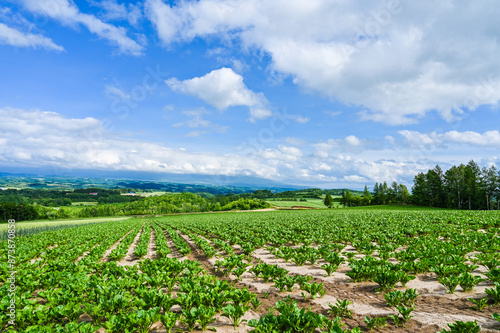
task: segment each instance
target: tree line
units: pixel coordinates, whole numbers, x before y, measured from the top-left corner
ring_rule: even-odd
[[[263,200],[247,198],[239,198],[234,196],[228,200],[217,201],[215,197],[207,200],[198,195],[190,193],[181,193],[177,194],[145,197],[141,200],[125,203],[104,204],[82,207],[60,207],[56,208],[43,206],[35,203],[33,205],[21,203],[7,202],[0,202],[0,220],[5,221],[12,219],[19,221],[42,219],[77,218],[115,216],[140,215],[149,215],[179,213],[204,212],[213,211],[247,210],[271,207]]]
[[[481,168],[472,160],[465,165],[463,164],[453,166],[444,173],[442,169],[439,165],[425,173],[421,172],[415,176],[412,190],[413,204],[423,206],[462,209],[477,210],[486,210],[499,209],[500,197],[500,176],[495,166],[485,167]]]
[[[333,199],[329,194],[325,197],[324,204],[329,207],[333,207],[333,202],[337,201],[347,207],[373,205],[405,205],[410,204],[418,206],[475,210],[500,210],[500,174],[494,165],[481,168],[472,160],[465,164],[456,165],[444,172],[439,165],[425,172],[418,173],[414,178],[414,183],[411,194],[405,185],[394,182],[389,186],[387,182],[375,184],[372,194],[365,185],[364,195],[352,195],[349,190],[342,193],[342,197]]]

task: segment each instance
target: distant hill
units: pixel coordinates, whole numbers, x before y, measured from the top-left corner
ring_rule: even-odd
[[[242,176],[229,177],[221,176],[198,175],[162,174],[139,172],[109,172],[81,170],[72,170],[70,175],[53,175],[41,169],[34,172],[14,173],[0,172],[0,187],[57,188],[86,188],[91,187],[114,188],[125,188],[171,192],[190,192],[194,193],[203,192],[215,194],[248,193],[262,189],[267,189],[273,192],[278,192],[302,189],[306,187],[284,184],[261,178]]]

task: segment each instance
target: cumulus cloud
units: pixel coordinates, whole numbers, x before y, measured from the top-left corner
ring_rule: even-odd
[[[0,44],[5,44],[14,46],[19,47],[26,47],[37,48],[39,47],[59,51],[64,51],[64,48],[54,43],[51,39],[39,34],[24,33],[16,29],[10,27],[0,22]]]
[[[342,187],[361,188],[366,184],[370,186],[376,182],[393,181],[410,185],[415,174],[429,169],[439,164],[444,168],[456,164],[465,163],[473,157],[481,166],[499,162],[494,152],[485,160],[477,152],[477,147],[488,147],[496,153],[500,144],[500,134],[497,130],[481,133],[452,131],[441,134],[431,133],[403,132],[391,142],[391,146],[383,148],[373,146],[368,142],[354,136],[310,143],[288,138],[275,147],[262,148],[251,152],[201,153],[178,147],[170,147],[162,144],[140,140],[133,137],[110,132],[102,121],[91,117],[83,118],[68,118],[54,112],[8,108],[0,108],[0,165],[31,167],[52,167],[56,170],[67,169],[110,170],[199,174],[228,177],[242,175],[260,177],[293,184],[327,187]],[[208,113],[203,109],[184,111],[187,120],[176,125],[192,129],[190,136],[200,135],[207,131],[224,130],[202,117]],[[437,141],[445,145],[433,148],[412,146],[406,139],[428,143]],[[431,137],[431,141],[425,141],[425,137]],[[294,143],[302,145],[298,148]],[[354,149],[362,149],[359,153]]]
[[[86,27],[92,33],[115,44],[119,49],[121,53],[135,55],[135,56],[142,55],[144,48],[139,44],[127,36],[127,32],[125,28],[112,25],[104,22],[92,15],[81,13],[77,6],[72,1],[66,0],[47,0],[43,1],[35,0],[21,0],[26,9],[34,13],[44,15],[59,21],[63,24],[70,26],[77,26],[80,24]]]
[[[199,98],[209,104],[222,111],[234,106],[245,106],[249,108],[250,114],[250,120],[263,119],[272,115],[272,112],[266,108],[267,100],[262,93],[255,93],[246,87],[243,81],[243,77],[229,68],[223,68],[213,71],[201,77],[197,77],[181,81],[175,78],[172,78],[165,81],[168,86],[174,91]]]
[[[112,170],[127,170],[157,172],[188,173],[223,175],[238,175],[245,173],[260,177],[271,178],[275,175],[274,168],[269,168],[259,160],[255,161],[229,154],[198,153],[160,145],[156,143],[137,140],[110,133],[101,121],[94,118],[75,119],[67,118],[57,113],[37,110],[28,110],[4,108],[0,110],[0,164],[12,166],[18,165],[35,167],[40,166],[71,169]]]
[[[321,0],[303,1],[230,0],[222,2],[213,0],[183,1],[170,5],[161,0],[145,0],[146,13],[155,26],[161,40],[167,45],[178,42],[188,42],[198,37],[213,38],[240,43],[244,49],[254,48],[269,56],[271,60],[270,70],[281,75],[290,76],[296,84],[311,92],[318,92],[337,101],[366,108],[359,115],[362,119],[396,125],[416,123],[430,111],[435,111],[448,121],[456,120],[465,110],[475,110],[481,105],[495,105],[500,99],[500,64],[496,59],[500,49],[497,39],[500,29],[496,22],[500,9],[493,0],[486,1],[479,7],[470,2],[434,2],[429,0],[408,2],[392,1],[369,1],[361,6],[354,2]]]

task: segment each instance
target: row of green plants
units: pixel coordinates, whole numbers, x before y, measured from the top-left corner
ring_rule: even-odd
[[[396,287],[404,287],[419,274],[431,274],[453,294],[460,285],[462,292],[472,291],[478,284],[498,282],[500,255],[499,213],[494,212],[434,211],[352,211],[348,212],[310,211],[282,212],[260,213],[257,220],[253,214],[229,214],[222,219],[218,216],[205,216],[193,218],[188,216],[177,216],[169,220],[169,225],[186,233],[201,235],[205,241],[223,252],[222,248],[227,245],[243,250],[243,256],[228,255],[231,251],[225,252],[225,258],[216,261],[216,269],[226,276],[233,275],[239,279],[246,272],[253,273],[256,279],[262,278],[263,282],[271,282],[278,291],[291,291],[298,285],[303,291],[303,297],[310,298],[321,296],[320,292],[306,291],[310,286],[288,273],[271,273],[273,269],[262,263],[253,264],[244,258],[258,249],[266,249],[277,257],[297,265],[314,265],[325,270],[326,275],[332,275],[344,261],[348,263],[347,275],[355,282],[370,281],[378,284],[378,291],[387,293],[386,300],[398,312],[388,319],[395,325],[403,325],[411,317],[417,295],[416,290],[411,288],[404,291],[395,290]],[[482,301],[495,306],[496,288],[488,289],[489,296]],[[380,326],[382,319],[368,318],[374,327]],[[480,269],[487,269],[483,277],[478,274]],[[355,250],[346,250],[346,246],[352,246]]]
[[[199,262],[170,258],[165,254],[154,260],[146,259],[131,267],[120,266],[116,261],[104,261],[106,251],[119,240],[118,248],[130,246],[131,240],[142,230],[136,250],[149,244],[151,226],[155,232],[156,244],[160,248],[167,245],[163,229],[153,222],[134,219],[129,221],[112,222],[44,233],[19,239],[16,245],[20,248],[28,250],[29,255],[21,255],[18,264],[18,289],[15,296],[16,313],[15,326],[8,325],[8,307],[10,303],[8,284],[0,285],[0,330],[8,332],[95,332],[100,329],[110,332],[149,332],[155,322],[161,321],[166,331],[205,329],[214,322],[217,315],[226,316],[236,328],[243,322],[242,318],[250,308],[258,309],[260,303],[256,295],[245,289],[237,289],[230,283],[207,274]],[[2,260],[7,255],[8,245],[5,241],[1,246]],[[7,277],[8,267],[2,265],[1,277]],[[84,314],[90,318],[90,322],[81,321]],[[179,310],[172,311],[177,306]]]

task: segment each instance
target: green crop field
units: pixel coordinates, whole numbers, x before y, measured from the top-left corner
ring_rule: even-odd
[[[291,201],[271,200],[267,200],[265,201],[272,205],[278,207],[289,208],[294,206],[298,206],[316,208],[328,208],[323,204],[323,199],[311,198],[307,198],[306,201]],[[338,203],[336,202],[334,207],[338,207]]]
[[[2,284],[0,288],[0,323],[3,332],[147,332],[201,331],[234,332],[365,332],[377,330],[383,332],[460,332],[493,332],[500,327],[500,213],[496,211],[466,211],[411,209],[388,207],[384,209],[283,210],[262,212],[179,215],[95,223],[18,237],[14,234],[0,246]]]

